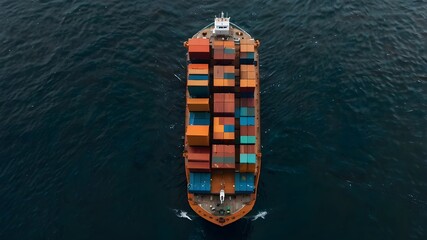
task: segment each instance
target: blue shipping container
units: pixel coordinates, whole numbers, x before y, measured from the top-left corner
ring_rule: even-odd
[[[254,126],[255,124],[255,118],[253,117],[245,117],[241,116],[240,119],[240,125],[243,126]]]
[[[229,48],[224,48],[224,53],[227,54],[235,54],[235,49]]]
[[[235,79],[235,77],[234,73],[224,73],[224,79]]]
[[[235,108],[235,118],[240,118],[240,109],[239,108]]]
[[[208,173],[190,172],[190,182],[188,186],[189,192],[192,193],[210,193],[211,185],[211,175],[212,174]]]
[[[189,123],[191,125],[210,125],[210,116],[209,112],[190,112]]]
[[[255,188],[254,183],[255,185],[254,179],[255,181],[253,173],[235,173],[235,192],[238,193],[253,193]]]
[[[224,125],[224,132],[234,132],[234,125]]]
[[[209,75],[205,74],[189,74],[189,80],[209,80]]]

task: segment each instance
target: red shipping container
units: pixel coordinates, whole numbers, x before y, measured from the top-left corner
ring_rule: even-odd
[[[187,164],[187,168],[190,170],[201,171],[210,171],[210,163],[208,162],[188,162]]]
[[[255,145],[240,145],[240,153],[241,153],[245,154],[244,153],[248,154],[252,153],[256,153],[255,150]]]
[[[213,136],[213,138],[217,140],[221,140],[224,139],[224,133],[215,132],[217,133],[215,133],[214,131]]]
[[[246,145],[247,147],[247,153],[256,153],[255,149],[255,145]]]
[[[194,162],[192,161],[205,162],[209,162],[210,158],[210,153],[188,153],[187,156],[188,160]]]
[[[214,93],[214,102],[224,102],[225,100],[225,94],[223,93]]]
[[[224,52],[223,48],[218,48],[220,49],[215,48],[214,51],[214,59],[217,60],[222,60],[224,57]]]
[[[235,121],[234,117],[223,117],[224,126],[225,125],[234,125],[234,121]]]
[[[241,126],[240,128],[241,132],[241,136],[249,136],[249,128],[248,130],[249,126]]]
[[[210,148],[208,147],[200,147],[194,146],[190,146],[187,148],[187,152],[190,153],[210,153]]]
[[[226,103],[224,108],[223,111],[225,113],[229,113],[234,114],[235,112],[234,103]]]
[[[241,98],[241,107],[253,107],[255,106],[255,102],[254,98]]]
[[[223,169],[235,169],[235,163],[223,163],[221,167]]]
[[[235,145],[224,145],[224,152],[227,153],[233,153],[234,155],[235,151]]]
[[[240,128],[241,132],[241,135],[244,136],[255,136],[255,126],[241,126]]]
[[[220,113],[224,112],[224,103],[222,103],[214,102],[214,112],[216,113]],[[221,125],[221,122],[220,123]]]
[[[209,53],[210,50],[209,45],[189,45],[188,50],[189,53]]]
[[[224,101],[226,102],[230,102],[234,103],[234,98],[235,100],[234,93],[225,93],[224,97]]]

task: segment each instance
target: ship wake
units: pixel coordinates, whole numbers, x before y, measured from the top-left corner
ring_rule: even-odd
[[[174,213],[175,211],[176,216],[180,218],[184,218],[189,220],[192,221],[193,219],[189,216],[187,212],[182,210],[177,209],[173,209]]]
[[[259,213],[252,217],[251,216],[251,221],[255,221],[260,218],[265,219],[265,218],[268,213],[267,211],[260,211]]]

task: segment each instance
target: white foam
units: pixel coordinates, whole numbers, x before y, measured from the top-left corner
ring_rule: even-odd
[[[267,216],[267,211],[262,211],[260,212],[252,218],[252,221],[254,221],[258,219],[259,218],[265,219],[266,214]]]
[[[173,209],[177,217],[181,218],[185,218],[191,221],[192,221],[192,219],[189,215],[188,217],[188,213],[184,211],[176,209]]]

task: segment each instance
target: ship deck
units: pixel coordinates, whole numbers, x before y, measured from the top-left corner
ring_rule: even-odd
[[[234,170],[229,171],[212,169],[211,186],[211,194],[196,194],[188,193],[188,200],[191,207],[196,213],[205,219],[220,226],[224,226],[238,220],[247,214],[253,207],[255,203],[257,192],[257,188],[259,180],[261,163],[260,134],[260,96],[259,73],[259,64],[256,64],[256,84],[254,97],[255,101],[255,115],[256,137],[257,162],[255,170],[255,189],[254,193],[248,194],[236,194],[234,191]],[[229,39],[251,39],[252,37],[246,32],[235,24],[231,24],[230,29],[231,33]],[[193,38],[207,38],[211,40],[211,44],[215,37],[212,35],[213,25],[211,23],[194,35]],[[236,70],[240,69],[238,58],[241,49],[237,43],[235,47],[236,53],[236,62],[235,66]],[[219,195],[220,189],[224,189],[226,197],[221,205]],[[185,126],[187,127],[189,120],[189,111],[186,107],[186,122]],[[236,87],[240,86],[240,79],[237,74],[235,80]],[[257,48],[255,50],[255,61],[259,63],[259,58]],[[187,182],[189,178],[189,171],[186,167]],[[185,136],[185,148],[189,145]],[[209,65],[213,68],[213,61]],[[190,96],[187,90],[187,98]],[[213,72],[211,68],[209,72]],[[223,38],[222,40],[227,40]]]

